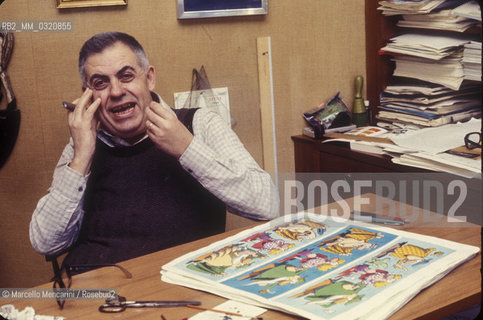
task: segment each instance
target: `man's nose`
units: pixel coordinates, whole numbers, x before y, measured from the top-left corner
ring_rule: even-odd
[[[118,97],[119,97],[125,94],[125,89],[123,83],[117,79],[113,79],[111,83],[110,94],[111,96]]]

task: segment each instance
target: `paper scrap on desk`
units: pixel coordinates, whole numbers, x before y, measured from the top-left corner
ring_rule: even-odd
[[[35,314],[35,310],[31,307],[27,307],[20,311],[15,308],[12,304],[8,304],[0,306],[0,316],[6,319],[13,320],[65,320],[65,318],[60,316],[56,316],[38,315]]]
[[[464,145],[464,136],[470,132],[479,132],[481,129],[481,119],[472,119],[464,123],[449,124],[438,127],[427,128],[413,131],[401,136],[396,136],[390,139],[398,146],[405,148],[424,151],[428,153],[436,154],[442,152]]]
[[[261,314],[268,310],[262,308],[246,304],[232,300],[229,300],[225,302],[213,308],[213,309],[226,311],[230,312],[239,313],[245,317],[234,316],[226,315],[226,314],[209,311],[204,311],[199,313],[194,316],[189,318],[189,320],[244,320],[248,320]]]

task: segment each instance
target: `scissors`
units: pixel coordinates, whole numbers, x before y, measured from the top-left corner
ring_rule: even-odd
[[[118,295],[116,298],[110,298],[106,299],[106,303],[99,306],[99,311],[105,313],[116,313],[124,311],[127,308],[133,308],[156,307],[171,307],[193,305],[201,305],[201,302],[197,301],[126,301],[126,298]]]

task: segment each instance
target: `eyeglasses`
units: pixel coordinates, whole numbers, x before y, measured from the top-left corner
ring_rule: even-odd
[[[63,290],[70,289],[72,282],[72,275],[91,270],[99,268],[108,267],[113,267],[117,268],[122,271],[126,278],[132,278],[132,274],[128,270],[121,266],[116,264],[99,264],[95,265],[80,265],[70,266],[59,268],[54,266],[53,288],[54,293],[56,293]],[[55,294],[56,301],[60,309],[63,309],[66,300],[58,298],[63,295]],[[64,281],[65,277],[67,280],[67,285]]]
[[[464,140],[466,148],[471,150],[477,148],[482,148],[482,143],[481,132],[472,132],[465,135]]]

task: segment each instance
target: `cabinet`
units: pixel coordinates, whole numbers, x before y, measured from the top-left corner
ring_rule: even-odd
[[[297,136],[293,136],[295,160],[295,171],[298,173],[316,173],[325,172],[323,173],[336,172],[344,173],[353,172],[366,173],[395,172],[430,172],[426,170],[397,164],[393,163],[389,157],[382,155],[353,151],[346,142],[336,142],[324,143],[323,140],[317,140],[301,135]]]

